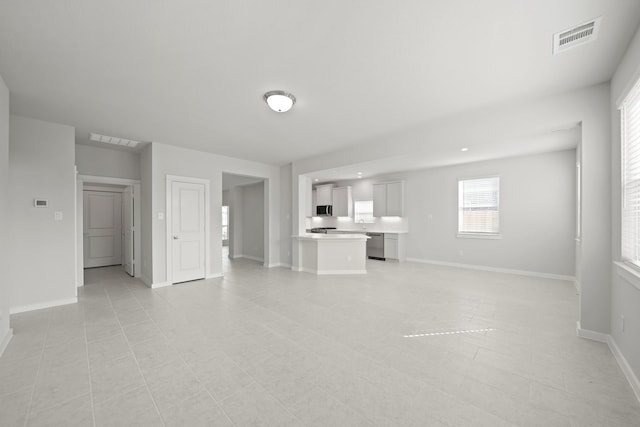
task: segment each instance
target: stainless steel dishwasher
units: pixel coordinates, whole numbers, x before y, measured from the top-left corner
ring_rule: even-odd
[[[384,233],[366,233],[367,236],[370,237],[367,241],[366,247],[367,257],[371,259],[385,260],[384,253]]]

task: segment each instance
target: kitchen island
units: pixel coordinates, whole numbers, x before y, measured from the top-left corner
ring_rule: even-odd
[[[324,234],[306,233],[294,237],[298,242],[300,264],[297,270],[321,275],[330,274],[366,274],[366,242],[368,238],[365,234]]]

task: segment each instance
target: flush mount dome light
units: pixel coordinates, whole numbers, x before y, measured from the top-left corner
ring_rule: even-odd
[[[296,102],[296,98],[291,94],[287,92],[280,90],[268,91],[270,92],[265,93],[263,97],[265,101],[272,110],[278,112],[285,112],[291,109]]]

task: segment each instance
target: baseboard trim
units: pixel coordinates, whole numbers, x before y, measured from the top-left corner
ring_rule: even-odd
[[[367,273],[366,269],[362,270],[329,270],[317,271],[316,274],[321,275],[352,275],[367,274]]]
[[[0,357],[1,357],[13,336],[13,331],[10,327],[5,334],[5,335],[0,343]]]
[[[581,328],[580,322],[578,320],[577,324],[576,331],[578,337],[588,339],[595,341],[604,343],[608,343],[608,334],[598,332],[586,329]]]
[[[640,381],[633,371],[628,362],[622,353],[617,345],[612,335],[608,335],[607,343],[615,358],[633,390],[638,401],[640,402]]]
[[[233,258],[243,258],[259,262],[264,262],[264,259],[262,258],[246,255],[239,255]]]
[[[638,401],[640,402],[640,381],[634,372],[615,341],[614,337],[611,335],[580,328],[580,322],[577,322],[577,335],[582,338],[589,339],[595,341],[606,343],[614,356],[619,366],[630,385]]]
[[[164,287],[170,286],[173,284],[169,282],[159,282],[157,283],[152,283],[151,286],[152,289],[156,289]]]
[[[419,263],[445,266],[484,271],[485,271],[533,277],[569,281],[575,282],[576,278],[573,276],[536,272],[521,270],[509,269],[468,264],[448,262],[442,261],[413,258],[406,258],[406,261]]]
[[[206,276],[205,279],[210,279],[223,277],[224,276],[223,273],[213,273]]]
[[[277,267],[284,268],[291,268],[291,266],[290,264],[282,263],[271,263],[273,264],[265,265],[268,268],[279,268]]]
[[[65,305],[77,303],[77,297],[72,297],[74,298],[63,299],[45,302],[36,304],[14,307],[10,308],[10,314],[15,314],[48,308]]]

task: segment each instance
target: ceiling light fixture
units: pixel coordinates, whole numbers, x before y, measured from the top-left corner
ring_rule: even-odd
[[[466,148],[461,148],[462,153],[463,152],[466,152],[470,149],[468,148],[464,147]]]
[[[287,112],[292,108],[296,101],[295,96],[287,92],[280,90],[274,90],[268,92],[264,94],[263,98],[267,104],[273,111],[280,112]]]

